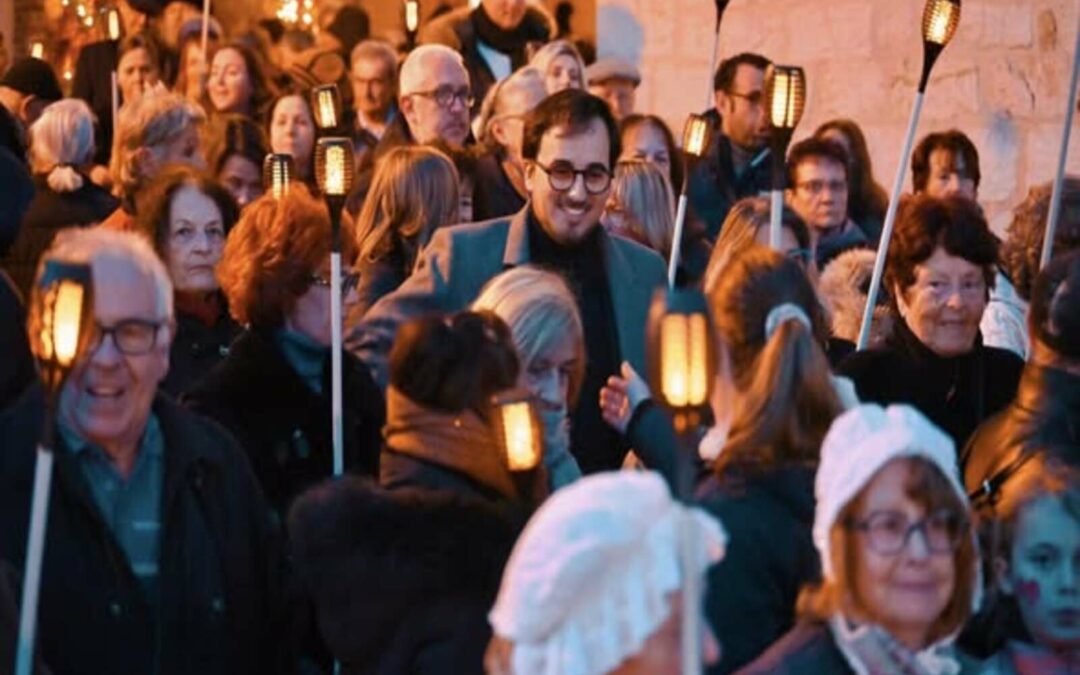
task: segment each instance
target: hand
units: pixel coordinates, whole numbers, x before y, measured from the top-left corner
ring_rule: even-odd
[[[512,675],[512,665],[511,658],[513,646],[511,642],[496,635],[490,641],[484,655],[484,667],[486,675]]]
[[[606,385],[600,390],[600,404],[602,416],[606,423],[621,434],[625,434],[634,412],[641,403],[652,396],[646,383],[627,362],[623,362],[621,368],[621,376],[613,376],[609,377]]]

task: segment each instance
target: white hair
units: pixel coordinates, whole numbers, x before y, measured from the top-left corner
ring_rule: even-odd
[[[436,44],[426,44],[416,48],[410,53],[401,66],[399,78],[399,93],[403,96],[416,92],[422,79],[431,68],[434,61],[449,59],[460,67],[467,73],[463,58],[460,53],[444,45]]]
[[[206,118],[201,108],[178,93],[161,90],[153,90],[145,93],[135,101],[124,105],[120,110],[116,135],[113,141],[111,168],[114,182],[127,194],[139,188],[145,177],[139,174],[136,164],[136,153],[143,148],[156,148],[176,139],[190,127],[202,124]]]
[[[505,114],[506,101],[509,96],[515,93],[532,87],[546,94],[546,90],[543,75],[538,69],[530,66],[525,66],[512,73],[509,77],[499,81],[489,89],[482,103],[479,115],[474,122],[474,133],[479,143],[493,148],[495,141],[491,136],[490,129],[491,123],[499,116]]]
[[[77,170],[91,161],[95,151],[94,134],[94,116],[87,104],[79,99],[67,98],[49,105],[30,128],[30,164],[34,174],[47,174],[47,182],[50,188],[57,192],[72,192],[82,187],[84,180]]]
[[[58,233],[49,248],[41,257],[35,279],[40,280],[46,260],[55,260],[74,263],[90,264],[92,268],[120,263],[127,263],[154,283],[156,294],[156,309],[161,319],[173,320],[174,315],[172,283],[165,266],[145,236],[134,232],[127,232],[98,227],[84,228],[65,228]]]

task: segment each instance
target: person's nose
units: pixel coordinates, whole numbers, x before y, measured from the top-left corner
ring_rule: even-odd
[[[951,287],[948,291],[945,301],[945,306],[954,309],[959,310],[963,309],[965,304],[960,287]]]
[[[564,400],[557,370],[553,368],[545,372],[539,381],[535,393],[538,398],[547,406],[561,406]]]
[[[193,253],[208,254],[211,250],[209,237],[205,231],[197,231],[193,241],[192,248]]]
[[[924,529],[920,527],[910,532],[905,547],[906,556],[909,560],[918,561],[924,561],[929,557],[930,551],[926,533]]]
[[[584,174],[575,174],[573,182],[567,191],[568,195],[573,198],[579,200],[584,200],[587,196],[587,191],[584,182]]]
[[[958,174],[954,173],[949,176],[944,189],[945,196],[952,196],[960,193],[960,179]]]
[[[1080,589],[1078,586],[1078,578],[1080,578],[1080,570],[1077,569],[1077,565],[1071,560],[1066,560],[1062,566],[1062,571],[1060,577],[1059,592],[1063,594],[1076,595]]]
[[[122,361],[123,356],[116,344],[114,332],[107,335],[99,335],[96,340],[97,344],[90,350],[88,362],[90,366],[97,368],[108,369],[116,366]]]

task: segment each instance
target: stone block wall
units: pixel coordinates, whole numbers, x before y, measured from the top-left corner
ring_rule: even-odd
[[[931,131],[957,127],[972,137],[980,151],[983,177],[979,197],[997,230],[1007,225],[1010,208],[1025,196],[1029,186],[1052,179],[1060,143],[1080,7],[1074,0],[967,0],[963,4],[959,30],[934,69],[916,138]],[[806,68],[809,94],[806,113],[794,139],[809,135],[820,123],[835,117],[853,117],[866,131],[877,179],[887,189],[891,188],[922,62],[920,27],[923,0],[732,0],[723,19],[719,52],[721,58],[743,51],[757,51],[779,62]],[[616,54],[638,63],[645,79],[638,92],[638,110],[659,113],[678,131],[688,113],[703,109],[711,88],[709,66],[715,19],[714,3],[707,0],[600,0],[597,15],[600,54]],[[1073,127],[1068,168],[1080,174],[1080,131]]]

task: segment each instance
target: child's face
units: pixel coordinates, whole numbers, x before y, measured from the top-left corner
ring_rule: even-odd
[[[1018,517],[1009,567],[1003,587],[1016,597],[1023,620],[1036,644],[1057,649],[1074,649],[1080,645],[1080,522],[1065,509],[1060,499],[1047,495],[1024,508]]]

